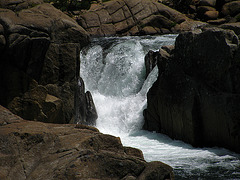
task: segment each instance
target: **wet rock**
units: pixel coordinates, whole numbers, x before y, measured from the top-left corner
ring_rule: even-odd
[[[164,172],[169,170],[171,169],[167,169],[169,168],[165,166],[165,164],[158,162],[150,162],[148,167],[146,168],[145,169],[141,175],[140,175],[138,179],[140,180],[144,180],[146,179],[150,180],[157,179],[172,179],[170,178],[174,175],[172,173],[172,175],[168,173],[166,173]],[[146,175],[147,173],[147,177]]]
[[[140,156],[133,152],[140,152],[142,151],[124,147],[119,138],[109,135],[102,134],[95,128],[83,125],[63,124],[56,124],[28,121],[22,119],[1,106],[0,107],[0,175],[1,179],[14,179],[17,177],[19,180],[24,179],[154,179],[158,180],[173,179],[173,169],[169,166],[160,162],[147,162]]]
[[[81,79],[83,78],[79,78],[78,81],[78,83],[76,89],[77,89],[75,93],[77,93],[74,95],[78,98],[75,99],[76,115],[76,116],[73,122],[70,123],[78,123],[88,125],[94,125],[96,124],[96,120],[98,117],[94,102],[91,94],[88,90],[85,94],[85,85],[83,80]]]
[[[239,122],[240,116],[239,112],[239,84],[236,79],[239,74],[239,41],[238,37],[233,31],[218,29],[205,29],[203,32],[199,31],[195,32],[183,33],[178,36],[175,43],[175,48],[172,53],[165,61],[167,65],[164,66],[164,61],[158,61],[159,74],[157,80],[149,91],[147,96],[148,102],[147,108],[144,112],[145,121],[144,128],[153,131],[164,133],[175,139],[180,139],[195,146],[218,146],[227,148],[239,152],[240,137],[238,133],[240,129]],[[160,52],[157,59],[163,59],[162,55]]]
[[[144,78],[148,78],[147,77],[153,69],[157,64],[158,52],[150,51],[146,54],[145,59],[145,63],[146,73],[146,77]]]
[[[172,46],[162,46],[158,52],[151,51],[151,50],[146,54],[145,59],[146,74],[146,78],[156,65],[158,64],[159,71],[160,71],[164,70],[167,63],[167,61],[171,55],[170,55],[172,50]]]
[[[86,118],[87,124],[91,125],[95,125],[96,124],[95,122],[98,117],[98,115],[96,109],[91,93],[88,90],[85,95],[86,97],[87,107],[86,105],[87,114]]]

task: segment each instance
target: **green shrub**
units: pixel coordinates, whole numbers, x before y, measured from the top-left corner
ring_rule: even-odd
[[[177,22],[172,22],[170,25],[171,28],[176,26],[177,24]]]

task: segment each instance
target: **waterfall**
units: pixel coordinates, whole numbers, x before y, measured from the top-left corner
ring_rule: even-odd
[[[146,107],[146,95],[148,90],[157,79],[158,70],[156,66],[145,81],[144,55],[150,50],[157,51],[162,45],[170,45],[174,43],[176,35],[164,35],[162,36],[128,37],[116,37],[94,38],[89,46],[83,49],[80,54],[81,64],[81,74],[86,86],[86,90],[91,91],[98,113],[98,117],[96,127],[103,133],[109,134],[121,137],[123,145],[135,147],[141,149],[147,161],[161,161],[168,164],[173,167],[177,179],[240,179],[240,155],[229,151],[225,149],[215,148],[194,148],[190,145],[184,143],[180,141],[173,140],[164,135],[156,133],[141,130],[143,123],[143,111]]]

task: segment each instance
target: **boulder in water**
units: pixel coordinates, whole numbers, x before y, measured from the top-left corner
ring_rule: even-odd
[[[179,139],[196,146],[218,146],[227,148],[240,153],[240,128],[239,124],[240,114],[239,115],[240,92],[238,79],[240,63],[239,63],[240,55],[239,40],[235,33],[231,30],[213,29],[208,29],[203,31],[183,33],[178,36],[175,43],[175,48],[172,52],[173,54],[167,59],[163,59],[161,53],[158,53],[158,64],[159,72],[158,79],[151,88],[148,93],[147,109],[144,112],[145,120],[144,129],[164,133],[175,139]],[[166,65],[162,67],[163,61]]]

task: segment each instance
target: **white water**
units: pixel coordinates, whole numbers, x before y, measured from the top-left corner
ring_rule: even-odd
[[[145,81],[144,55],[150,50],[157,50],[163,45],[173,44],[176,38],[175,34],[155,37],[133,37],[111,38],[103,38],[93,39],[91,45],[83,50],[80,55],[81,63],[81,77],[85,80],[86,89],[91,91],[98,113],[97,128],[104,133],[120,137],[124,146],[129,146],[138,148],[142,150],[146,161],[161,161],[173,167],[177,179],[240,179],[240,155],[231,152],[225,149],[215,148],[206,148],[202,149],[193,147],[180,141],[173,140],[164,135],[141,130],[143,123],[143,117],[142,113],[144,108],[146,108],[146,93],[158,76],[156,67]]]

